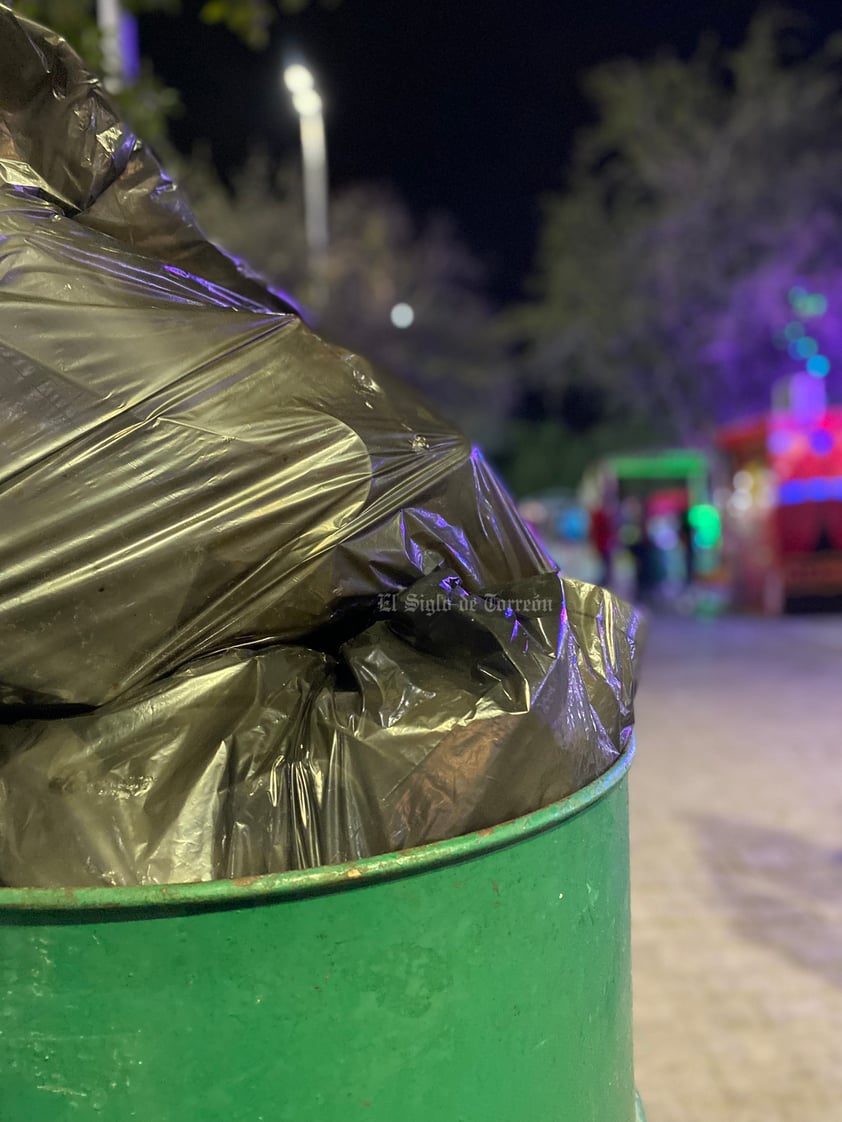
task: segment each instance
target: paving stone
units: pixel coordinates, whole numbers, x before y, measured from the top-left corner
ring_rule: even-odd
[[[654,619],[638,697],[637,758],[630,774],[636,1075],[650,1122],[831,1122],[842,1119],[842,618],[818,616],[775,619],[727,618],[716,620]]]

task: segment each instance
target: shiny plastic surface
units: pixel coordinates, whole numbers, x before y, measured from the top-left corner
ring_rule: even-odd
[[[124,885],[212,880],[350,861],[494,825],[563,798],[598,777],[624,750],[631,734],[637,631],[633,611],[606,592],[557,577],[479,453],[409,389],[313,334],[281,301],[204,240],[182,196],[115,112],[105,92],[61,41],[0,6],[0,676],[0,882],[24,886]]]

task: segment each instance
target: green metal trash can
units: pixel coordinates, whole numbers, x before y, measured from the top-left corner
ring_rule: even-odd
[[[643,1117],[633,1087],[631,1013],[627,789],[631,749],[603,777],[564,801],[493,829],[412,850],[338,866],[226,882],[118,889],[0,889],[0,1073],[0,1116],[6,1122],[584,1122],[632,1122]]]

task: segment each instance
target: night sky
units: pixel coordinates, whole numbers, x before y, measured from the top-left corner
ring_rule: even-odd
[[[646,58],[666,44],[685,56],[692,52],[702,31],[713,27],[726,45],[737,46],[759,4],[737,0],[632,0],[624,4],[595,0],[577,5],[563,0],[345,0],[332,11],[316,4],[299,15],[279,18],[268,50],[255,54],[220,28],[206,28],[190,18],[145,17],[141,26],[141,45],[165,79],[181,91],[186,112],[172,126],[175,143],[186,150],[197,138],[210,141],[215,159],[223,170],[239,163],[251,145],[261,143],[279,157],[298,154],[298,125],[279,76],[287,52],[299,52],[317,75],[325,106],[331,185],[338,186],[360,180],[392,183],[417,213],[445,210],[454,215],[466,241],[488,267],[492,289],[500,301],[517,298],[535,248],[542,194],[561,186],[575,130],[590,119],[579,82],[581,75],[596,63],[621,55]],[[842,25],[839,3],[802,2],[797,8],[811,18],[817,36]],[[198,2],[185,1],[185,14],[198,9]]]

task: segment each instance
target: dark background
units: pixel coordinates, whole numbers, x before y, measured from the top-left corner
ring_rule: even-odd
[[[644,58],[666,45],[687,58],[706,29],[713,29],[725,45],[737,46],[759,4],[737,0],[567,3],[563,0],[348,0],[331,10],[316,2],[299,15],[279,17],[266,51],[254,53],[222,29],[202,26],[196,18],[199,1],[186,0],[183,17],[143,17],[141,46],[164,77],[181,91],[185,111],[171,128],[176,145],[187,151],[197,139],[208,139],[220,170],[227,171],[242,161],[251,145],[262,144],[279,157],[298,154],[298,124],[280,77],[284,59],[298,52],[316,74],[324,102],[331,184],[338,187],[359,180],[393,183],[416,213],[444,210],[454,215],[467,242],[489,268],[493,294],[502,302],[520,296],[537,238],[542,193],[561,187],[575,129],[589,121],[589,107],[579,84],[582,74],[599,62],[622,55]],[[842,23],[838,3],[798,3],[811,35],[822,36]]]

